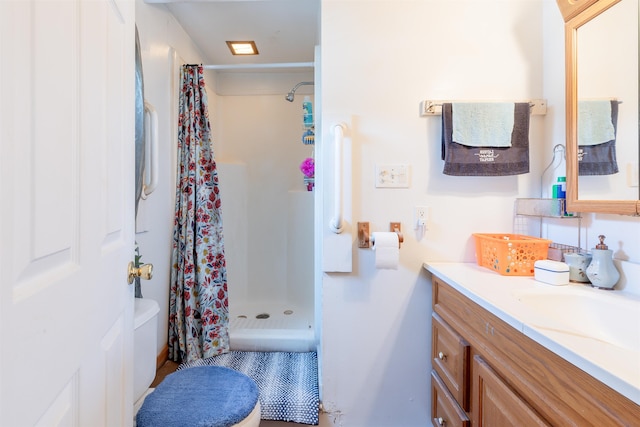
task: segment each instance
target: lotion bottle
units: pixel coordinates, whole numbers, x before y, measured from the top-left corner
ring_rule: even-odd
[[[604,242],[605,236],[603,235],[599,235],[600,242],[592,251],[592,258],[591,262],[587,268],[586,273],[589,280],[594,287],[604,289],[612,289],[617,283],[620,277],[620,274],[614,264],[612,256],[613,253]]]

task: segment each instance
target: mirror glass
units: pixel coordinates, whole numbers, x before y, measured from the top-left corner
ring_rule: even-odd
[[[605,129],[605,124],[597,125],[598,114],[602,115],[602,107],[608,108],[606,115],[615,110],[615,106],[610,106],[610,101],[616,101],[618,110],[615,133],[615,161],[619,172],[610,174],[584,175],[588,172],[583,169],[578,179],[578,200],[639,200],[640,196],[638,169],[640,154],[639,129],[638,40],[638,24],[639,18],[638,1],[622,0],[577,29],[576,42],[577,51],[578,143],[578,157],[582,159],[580,169],[585,167],[587,158],[598,159],[598,164],[611,163],[611,151],[601,144],[614,129]],[[597,164],[590,173],[604,173],[604,170],[597,170]],[[588,122],[584,117],[593,117]]]

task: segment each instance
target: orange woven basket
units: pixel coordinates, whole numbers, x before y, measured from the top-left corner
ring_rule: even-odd
[[[534,264],[536,260],[546,259],[549,245],[553,241],[545,239],[522,235],[512,234],[491,234],[473,233],[476,245],[476,256],[478,265],[482,266],[495,271],[502,275],[523,276],[534,276]]]

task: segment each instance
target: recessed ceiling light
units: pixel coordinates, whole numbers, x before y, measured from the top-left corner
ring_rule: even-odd
[[[233,55],[256,55],[259,53],[257,49],[256,45],[254,41],[226,41],[227,44]]]

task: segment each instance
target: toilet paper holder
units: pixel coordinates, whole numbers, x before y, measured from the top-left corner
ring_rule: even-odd
[[[358,238],[358,248],[370,248],[373,242],[370,233],[370,227],[369,222],[357,222]],[[395,232],[398,236],[399,248],[403,242],[403,236],[401,230],[401,222],[390,222],[389,231]]]

